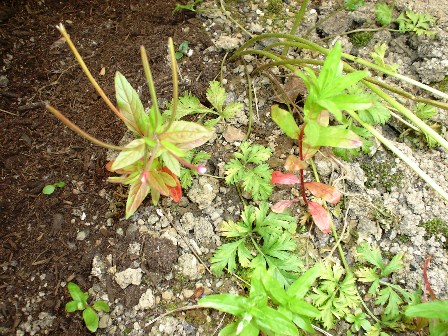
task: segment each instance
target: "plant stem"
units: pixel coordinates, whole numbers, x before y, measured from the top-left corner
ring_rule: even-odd
[[[304,0],[302,3],[300,8],[296,15],[293,25],[290,32],[291,35],[295,35],[296,33],[296,31],[302,20],[304,16],[306,9],[307,6],[309,2],[309,0]],[[282,53],[282,56],[286,56],[289,50],[289,46],[285,46]]]
[[[175,51],[173,42],[172,38],[169,38],[169,44],[168,42],[171,61],[172,72],[173,90],[172,107],[171,116],[168,124],[163,132],[163,133],[167,131],[171,126],[175,119],[178,101],[178,88],[177,63],[175,55]]]
[[[248,103],[249,115],[248,128],[245,137],[243,141],[247,141],[250,135],[252,129],[253,115],[253,107],[252,80],[247,68],[247,65],[244,61],[244,68],[248,86],[248,97],[249,105]]]
[[[68,45],[81,67],[83,71],[86,75],[91,83],[102,98],[111,110],[122,120],[127,124],[129,124],[129,122],[119,110],[112,103],[101,88],[92,75],[90,71],[87,67],[72,41],[71,41],[70,37],[66,31],[64,25],[63,27],[62,23],[55,27],[60,31],[60,32],[66,41]]]
[[[403,161],[427,183],[444,199],[448,202],[448,193],[443,190],[432,178],[419,168],[419,166],[403,153],[389,140],[384,137],[372,126],[363,122],[356,113],[351,111],[347,111],[352,117],[373,135],[385,146],[390,150],[398,157]]]
[[[158,119],[160,113],[158,103],[157,96],[151,70],[149,65],[148,58],[145,47],[141,45],[140,49],[141,57],[144,71],[145,75],[148,85],[150,93],[153,109],[154,107],[154,120],[155,126],[153,130],[153,134],[157,131]]]
[[[69,128],[81,136],[93,143],[102,147],[109,149],[121,151],[125,150],[129,150],[130,148],[123,147],[117,146],[100,141],[102,140],[97,139],[94,137],[85,132],[77,126],[67,118],[58,110],[52,106],[48,104],[47,103],[46,108],[49,111]]]
[[[306,125],[305,121],[301,127],[298,139],[299,143],[299,156],[301,161],[305,161],[303,159],[303,142],[304,130]],[[304,178],[304,170],[302,167],[299,171],[301,189],[301,193],[303,201],[304,201],[305,205],[308,205],[308,202],[305,191]]]

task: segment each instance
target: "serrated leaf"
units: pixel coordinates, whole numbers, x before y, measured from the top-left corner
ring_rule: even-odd
[[[304,185],[305,189],[309,190],[315,197],[321,198],[330,203],[331,204],[335,204],[339,202],[342,195],[341,194],[335,187],[325,184],[318,182],[305,182]]]
[[[273,120],[287,136],[297,141],[300,131],[300,129],[297,125],[291,113],[281,108],[277,105],[273,105],[271,108],[271,116]]]
[[[159,134],[159,141],[166,141],[176,145],[180,149],[185,150],[189,150],[199,146],[203,144],[211,138],[214,132],[198,124],[193,122],[181,121],[174,121],[166,132]]]
[[[374,269],[366,267],[363,267],[356,271],[355,273],[358,278],[359,281],[364,282],[368,282],[366,283],[373,282],[379,279],[379,275],[376,273]]]
[[[375,9],[376,19],[379,24],[383,26],[387,26],[392,23],[392,19],[393,7],[385,3],[379,3],[375,5]]]
[[[415,114],[418,118],[423,119],[429,119],[433,117],[438,113],[436,108],[433,106],[427,104],[421,103],[417,103],[416,107],[415,108]]]
[[[403,267],[402,261],[403,255],[403,253],[398,253],[400,254],[395,255],[389,263],[382,269],[381,273],[381,277],[386,277],[390,275],[392,273],[397,271]]]
[[[98,329],[98,326],[99,318],[95,311],[90,307],[88,307],[83,311],[82,316],[83,314],[83,319],[89,331],[94,332]]]
[[[383,269],[384,265],[381,255],[381,254],[380,250],[376,247],[372,247],[372,249],[367,242],[364,242],[359,245],[356,248],[357,254],[358,252],[357,258],[362,261],[364,260],[377,267],[380,269]]]
[[[242,257],[243,264],[252,257],[252,256],[245,245],[245,239],[241,239],[234,242],[221,245],[216,251],[214,255],[211,257],[210,262],[212,263],[211,268],[212,272],[218,275],[222,274],[224,268],[227,267],[229,273],[233,273],[236,268],[236,258],[238,252],[238,257]]]
[[[128,150],[123,150],[114,161],[111,167],[112,171],[115,171],[126,167],[143,158],[146,152],[146,144],[143,138],[138,139],[134,140],[125,146]]]
[[[291,185],[296,184],[300,182],[299,178],[296,175],[292,174],[285,174],[279,171],[273,171],[270,183],[272,184],[276,184]]]
[[[225,90],[218,81],[211,81],[209,84],[209,88],[207,89],[206,94],[207,99],[213,106],[218,112],[220,114],[222,114],[223,105],[224,105],[226,99],[226,95]]]
[[[130,130],[142,136],[147,136],[152,133],[155,132],[159,125],[155,125],[155,119],[153,115],[151,119],[146,113],[140,99],[136,91],[132,87],[124,76],[120,72],[116,72],[115,79],[115,87],[117,103],[120,111],[125,119],[125,123]],[[157,121],[161,121],[160,115]],[[155,110],[151,112],[155,115]]]
[[[309,201],[308,204],[308,210],[310,213],[316,226],[324,233],[329,233],[331,230],[332,225],[333,225],[330,213],[320,204],[315,202]]]
[[[222,113],[222,117],[226,119],[234,117],[236,114],[243,110],[243,104],[242,104],[238,102],[235,102],[231,103],[225,107]]]
[[[381,289],[379,293],[378,297],[375,301],[376,304],[383,305],[388,302],[384,310],[383,315],[387,316],[388,320],[392,319],[399,315],[399,305],[403,303],[403,301],[397,293],[393,289],[389,287],[384,287],[386,288]]]

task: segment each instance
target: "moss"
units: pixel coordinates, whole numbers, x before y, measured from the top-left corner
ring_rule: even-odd
[[[398,241],[399,239],[400,243],[405,244],[410,242],[411,240],[411,238],[409,236],[405,235],[398,235]]]
[[[448,249],[448,222],[445,221],[439,218],[435,217],[435,218],[419,224],[419,226],[424,227],[426,231],[425,238],[428,239],[432,236],[443,235],[441,236],[445,237],[445,241],[443,245],[444,249]]]
[[[370,41],[373,37],[373,33],[369,32],[358,32],[360,33],[355,33],[350,35],[350,42],[355,46],[359,47],[363,47],[367,46]]]
[[[282,0],[269,0],[269,3],[267,9],[270,13],[275,14],[280,14],[282,10],[283,6],[283,4]]]
[[[366,178],[365,186],[369,188],[384,188],[387,192],[391,192],[393,186],[400,186],[403,179],[403,174],[398,170],[394,161],[392,158],[387,158],[384,160],[377,161],[374,156],[372,159],[365,163],[361,164],[361,168],[364,170]]]

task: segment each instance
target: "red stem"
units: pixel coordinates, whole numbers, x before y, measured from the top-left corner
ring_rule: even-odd
[[[303,161],[303,142],[304,130],[306,125],[304,122],[303,124],[300,131],[298,140],[299,144],[299,156],[301,161]],[[299,170],[301,189],[302,197],[306,205],[308,204],[308,201],[305,193],[304,178],[304,170],[302,169]]]

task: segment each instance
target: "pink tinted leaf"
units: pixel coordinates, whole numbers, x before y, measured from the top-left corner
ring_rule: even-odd
[[[344,148],[356,148],[362,146],[362,141],[360,137],[352,131],[347,129],[344,125],[336,125],[338,126],[321,127],[319,131],[319,135],[318,139],[313,139],[313,142],[310,142],[315,146],[326,146]]]
[[[188,150],[192,149],[199,146],[203,144],[211,138],[214,132],[208,129],[203,126],[193,122],[181,121],[174,121],[170,127],[167,131],[159,135],[159,141],[166,141],[176,145],[179,149]]]
[[[328,202],[332,204],[336,204],[340,201],[341,195],[339,191],[334,187],[329,185],[318,182],[308,182],[304,183],[305,188],[310,191],[313,195],[319,198],[321,198]]]
[[[146,149],[146,145],[144,140],[145,139],[142,138],[134,140],[125,146],[128,150],[122,150],[116,159],[115,159],[110,168],[112,171],[116,171],[120,169],[128,166],[141,159],[145,154]]]
[[[130,185],[129,192],[126,205],[126,214],[125,216],[127,220],[132,215],[137,209],[148,194],[150,190],[148,183],[142,183],[139,178],[136,182]]]
[[[308,209],[312,217],[314,222],[319,229],[324,233],[329,233],[331,230],[332,224],[332,220],[330,215],[328,211],[320,204],[315,202],[309,201],[308,204]]]
[[[316,147],[312,146],[304,140],[302,143],[302,152],[303,160],[307,160],[312,158],[317,152],[319,149],[319,147]]]
[[[272,206],[271,207],[271,211],[275,213],[282,213],[287,209],[297,202],[297,200],[280,200]]]
[[[147,172],[147,180],[151,188],[155,189],[156,190],[161,194],[165,196],[169,196],[169,190],[162,177],[159,172],[160,171],[154,170]]]
[[[273,171],[270,183],[273,184],[283,184],[290,185],[295,184],[300,182],[296,175],[292,174],[283,174],[282,172],[278,171]]]
[[[308,164],[304,161],[301,160],[297,157],[293,155],[289,155],[288,158],[287,158],[284,166],[287,171],[294,171],[292,172],[298,171],[302,169],[306,169],[308,166]]]
[[[319,114],[316,119],[316,121],[320,126],[324,126],[324,127],[328,126],[329,122],[329,112],[326,110],[322,110]]]
[[[167,167],[163,167],[162,170],[164,172],[170,175],[174,180],[176,184],[174,187],[169,187],[169,189],[170,195],[174,202],[178,203],[182,197],[182,191],[181,187],[180,182],[175,174],[170,171]]]

